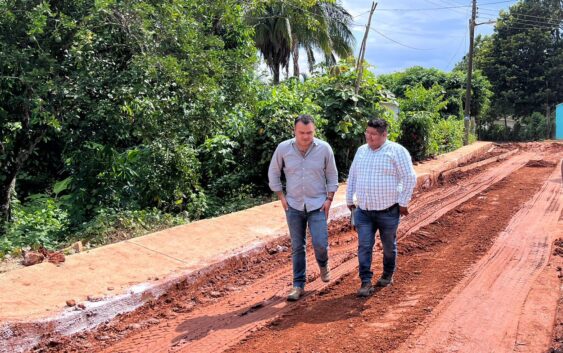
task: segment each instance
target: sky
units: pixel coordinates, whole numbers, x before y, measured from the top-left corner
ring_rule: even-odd
[[[396,72],[414,66],[433,67],[445,71],[450,71],[468,51],[469,43],[468,23],[471,16],[471,0],[379,0],[372,19],[373,30],[369,32],[365,58],[372,66],[371,70],[377,74]],[[365,25],[368,21],[370,7],[372,2],[367,0],[342,0],[343,7],[354,16],[354,24],[352,28],[357,41],[355,53],[357,56],[365,31]],[[482,0],[477,2],[477,24],[496,19],[500,10],[506,10],[518,1]],[[483,24],[476,27],[475,34],[493,34],[494,24]]]

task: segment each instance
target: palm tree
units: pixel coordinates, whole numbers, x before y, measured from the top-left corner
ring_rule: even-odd
[[[291,56],[293,56],[294,76],[299,76],[299,49],[304,48],[307,54],[309,65],[311,69],[315,62],[314,51],[317,50],[321,52],[327,64],[333,66],[336,62],[336,56],[345,57],[352,54],[355,39],[349,28],[353,18],[340,4],[327,2],[321,0],[311,7],[307,8],[300,8],[288,3],[284,4],[284,0],[278,0],[251,11],[247,17],[247,21],[255,30],[255,45],[259,49],[267,64],[272,71],[274,78],[274,84],[278,84],[280,77],[280,68],[288,68]]]
[[[300,26],[298,22],[293,28],[293,42],[292,51],[294,71],[294,76],[299,76],[300,70],[298,61],[299,59],[299,49],[302,48],[306,51],[309,67],[309,71],[313,71],[313,66],[316,61],[314,54],[315,50],[320,51],[324,57],[325,62],[329,67],[336,64],[336,56],[341,57],[347,57],[353,54],[353,48],[355,44],[355,38],[350,29],[353,19],[351,15],[338,3],[333,3],[321,1],[308,10],[309,13],[317,23],[314,27],[310,25]]]
[[[259,49],[267,64],[273,72],[274,80],[274,84],[278,84],[280,76],[280,67],[287,68],[291,53],[292,44],[291,25],[288,12],[282,1],[265,7],[260,11],[252,12],[247,18],[247,22],[254,27],[255,31],[254,39],[256,47]]]

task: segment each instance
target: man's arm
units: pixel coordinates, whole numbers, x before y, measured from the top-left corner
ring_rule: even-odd
[[[349,171],[347,182],[346,202],[349,209],[352,210],[355,206],[353,201],[353,197],[356,190],[357,170],[357,160],[359,152],[359,148],[355,155]]]
[[[324,210],[327,218],[328,218],[330,207],[334,197],[335,193],[338,188],[338,173],[335,160],[334,154],[332,149],[328,144],[327,149],[327,154],[325,158],[325,174],[327,189],[327,198],[323,204],[320,210]]]
[[[410,154],[403,146],[397,151],[397,166],[399,178],[402,185],[402,189],[399,195],[398,201],[401,208],[401,214],[405,215],[409,214],[407,208],[409,203],[412,196],[413,190],[416,185],[416,173],[413,166]]]
[[[332,193],[332,197],[337,190],[339,185],[338,182],[338,173],[335,160],[334,154],[332,148],[328,145],[328,154],[326,159],[325,172],[327,187],[327,192]]]
[[[271,190],[277,194],[278,198],[281,202],[284,210],[288,210],[288,206],[287,201],[283,192],[283,186],[281,182],[281,173],[283,166],[283,157],[280,145],[278,145],[272,157],[269,167],[268,172],[269,186]]]

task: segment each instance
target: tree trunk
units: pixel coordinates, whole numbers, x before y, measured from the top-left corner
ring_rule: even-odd
[[[4,171],[4,178],[0,185],[0,231],[3,229],[5,224],[10,220],[11,212],[10,202],[11,200],[11,194],[15,186],[16,178],[25,162],[34,150],[36,146],[43,138],[48,130],[44,129],[34,134],[26,134],[18,136],[15,141],[14,148],[10,151],[5,151],[6,154],[5,163],[0,164],[0,168]]]
[[[16,177],[14,173],[10,173],[13,175],[6,176],[6,180],[2,184],[0,188],[0,233],[3,229],[5,224],[10,220],[11,216],[10,200],[12,191],[15,186]]]
[[[273,76],[273,81],[274,85],[275,85],[279,84],[280,80],[280,68],[279,64],[275,64],[272,66]]]
[[[296,39],[294,39],[293,44],[292,54],[293,58],[293,76],[298,78],[300,76],[299,57],[299,47],[298,47]]]
[[[504,140],[506,141],[508,138],[507,134],[508,134],[507,117],[508,116],[504,115],[504,123],[505,127],[504,132]]]

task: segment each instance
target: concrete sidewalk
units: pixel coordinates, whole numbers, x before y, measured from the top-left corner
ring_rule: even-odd
[[[134,310],[148,300],[159,296],[176,283],[192,278],[219,265],[226,259],[260,249],[269,242],[287,235],[285,216],[278,201],[228,215],[187,224],[126,241],[102,247],[67,257],[66,262],[57,267],[49,262],[0,274],[0,352],[14,352],[28,349],[39,340],[41,334],[48,332],[58,332],[66,335],[91,328],[124,312]],[[427,188],[435,183],[440,173],[452,168],[477,155],[485,153],[492,147],[492,143],[478,142],[417,166],[417,188]],[[346,217],[349,213],[345,204],[345,184],[342,184],[336,196],[331,211],[331,220]],[[66,307],[66,301],[71,299],[86,306],[83,310]]]

